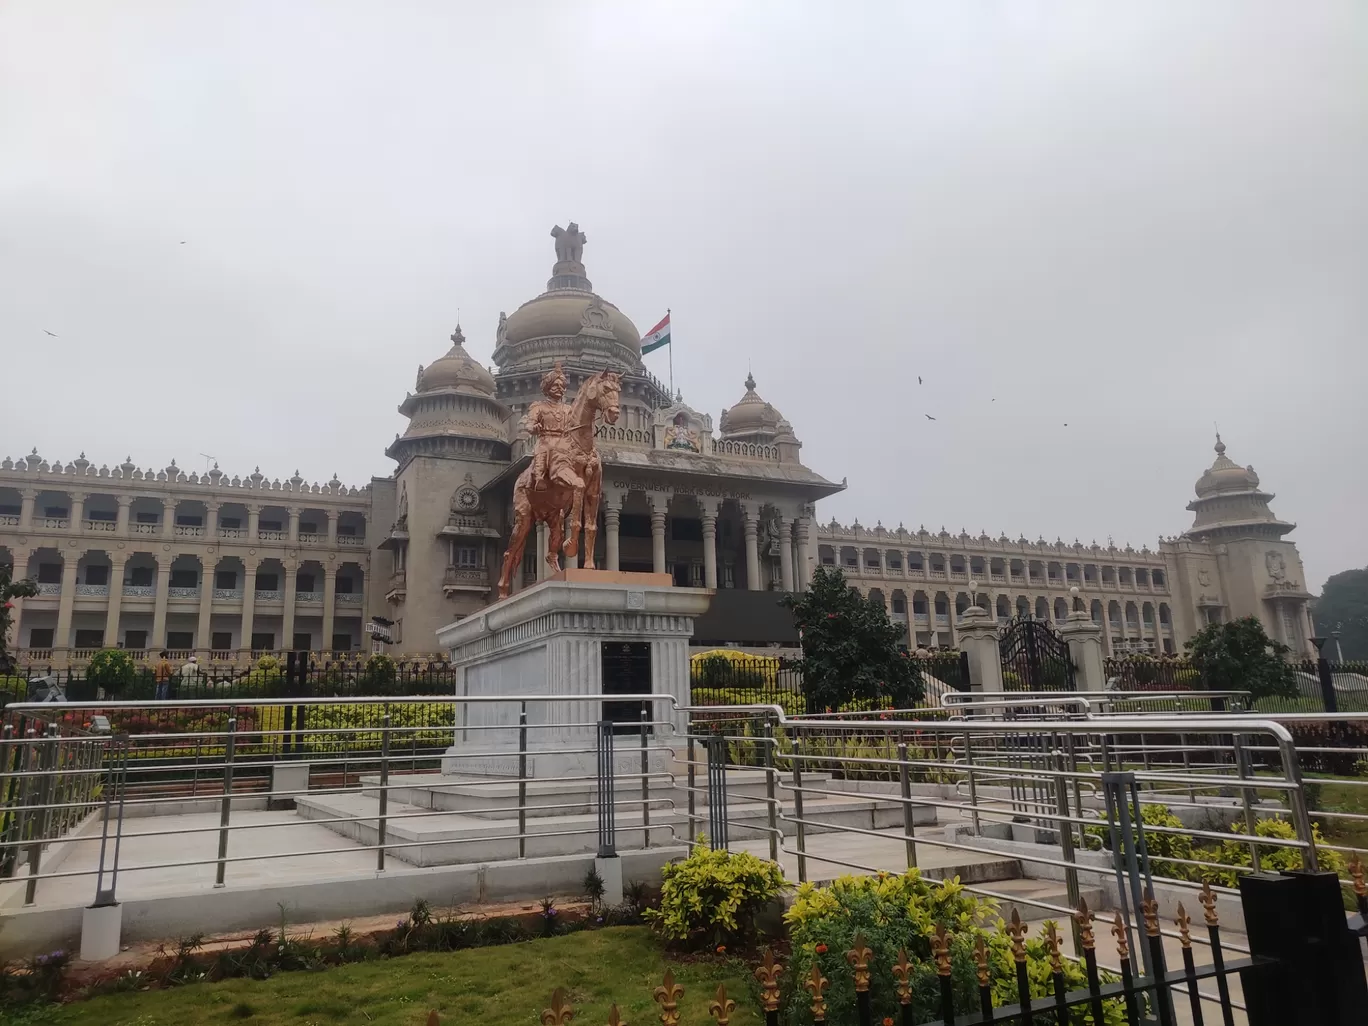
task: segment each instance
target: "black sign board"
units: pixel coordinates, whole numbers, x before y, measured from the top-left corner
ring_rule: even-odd
[[[647,694],[652,692],[651,665],[651,642],[632,642],[604,641],[601,646],[602,691],[606,694]],[[639,702],[604,701],[602,717],[618,724],[615,733],[638,731],[643,707],[650,713],[648,704]]]

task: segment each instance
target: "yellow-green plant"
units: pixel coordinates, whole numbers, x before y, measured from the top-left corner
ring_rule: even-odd
[[[950,935],[949,953],[957,1008],[966,1013],[978,1009],[978,987],[974,957],[975,942],[984,938],[995,1005],[1002,1006],[1017,1002],[1016,974],[1011,945],[994,901],[970,895],[958,881],[926,881],[915,868],[903,874],[840,878],[828,886],[801,885],[785,920],[789,928],[792,951],[784,1000],[787,1022],[807,1025],[813,1022],[807,994],[792,982],[807,978],[815,963],[829,980],[827,1022],[833,1026],[853,1026],[858,1020],[853,977],[846,962],[846,952],[854,948],[857,934],[871,950],[871,1003],[874,1022],[894,1020],[900,1015],[891,967],[904,950],[912,967],[910,978],[914,1021],[924,1021],[939,1013],[940,985],[929,941],[939,926]],[[1028,978],[1033,996],[1044,997],[1053,993],[1049,953],[1039,935],[1025,942]],[[1085,970],[1075,962],[1064,961],[1065,978],[1070,990],[1086,987]],[[1106,1004],[1105,1024],[1121,1024],[1122,1010]],[[1070,1022],[1086,1022],[1086,1013],[1080,1008]]]
[[[1302,868],[1302,849],[1297,847],[1259,845],[1260,868],[1261,872],[1277,872]],[[1221,843],[1214,860],[1233,867],[1252,867],[1252,856],[1248,840],[1232,839]],[[1326,843],[1317,824],[1312,824],[1320,870],[1341,873],[1347,868],[1343,853],[1322,846]],[[1284,819],[1266,818],[1256,821],[1255,837],[1276,840],[1295,840],[1297,836],[1295,827]],[[1211,882],[1230,887],[1237,886],[1239,877],[1245,874],[1230,870],[1204,870]],[[1237,823],[1231,829],[1234,834],[1248,836],[1245,824]]]
[[[663,867],[660,907],[644,911],[644,915],[667,940],[686,944],[715,946],[733,939],[744,940],[755,936],[757,914],[778,897],[785,883],[781,867],[749,853],[709,849],[702,837],[687,858]]]

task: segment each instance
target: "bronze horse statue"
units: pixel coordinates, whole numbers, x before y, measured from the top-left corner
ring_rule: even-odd
[[[498,584],[498,598],[508,597],[513,571],[521,566],[526,539],[534,523],[548,523],[549,533],[546,559],[552,574],[560,572],[560,555],[576,556],[582,533],[585,553],[584,568],[593,569],[598,510],[602,494],[602,465],[594,443],[595,419],[600,413],[607,424],[616,424],[620,414],[621,375],[605,370],[584,381],[564,417],[564,430],[556,437],[539,439],[539,445],[551,448],[546,487],[534,488],[533,475],[536,460],[519,475],[513,491],[514,524]]]

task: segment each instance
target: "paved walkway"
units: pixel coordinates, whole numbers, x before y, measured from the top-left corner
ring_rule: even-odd
[[[226,881],[236,886],[374,875],[376,855],[324,827],[299,818],[293,811],[233,811],[227,856],[268,856],[226,864]],[[216,880],[219,818],[218,813],[194,813],[174,816],[138,817],[127,820],[120,850],[117,892],[120,898],[128,899],[178,895],[213,889]],[[39,881],[36,904],[68,904],[94,896],[100,853],[99,835],[76,842],[57,872],[90,874]],[[106,865],[112,865],[112,840],[106,854]],[[329,854],[304,854],[343,849]]]

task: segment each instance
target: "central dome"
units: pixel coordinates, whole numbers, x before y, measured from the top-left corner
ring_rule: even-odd
[[[587,330],[609,333],[617,342],[635,349],[639,348],[640,334],[633,322],[613,304],[590,292],[575,290],[558,290],[545,293],[525,303],[508,316],[503,340],[510,345],[541,337],[576,337]]]

